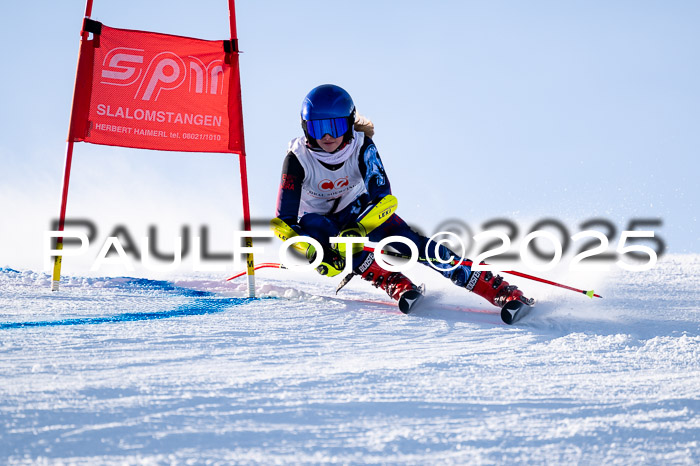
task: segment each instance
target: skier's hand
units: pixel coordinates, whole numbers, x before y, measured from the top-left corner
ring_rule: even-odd
[[[356,222],[351,222],[344,227],[344,229],[340,232],[339,237],[366,237],[367,235],[366,229],[360,224]],[[348,257],[348,252],[349,252],[351,256],[363,250],[363,244],[359,243],[352,243],[350,252],[346,250],[346,243],[338,243],[337,246],[339,254],[344,257]]]
[[[341,237],[363,237],[367,235],[366,229],[360,224],[356,222],[351,222],[346,225],[339,235]]]
[[[322,275],[332,277],[341,273],[345,267],[345,260],[336,250],[328,248],[323,248],[323,259],[320,265],[315,268],[317,272]],[[309,245],[309,249],[307,251],[307,258],[311,264],[316,258],[316,251],[313,246]]]

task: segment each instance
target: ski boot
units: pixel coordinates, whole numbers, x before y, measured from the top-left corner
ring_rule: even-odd
[[[523,296],[523,292],[513,285],[509,285],[500,275],[494,275],[489,271],[484,272],[474,271],[465,287],[484,298],[493,304],[501,308],[501,318],[505,324],[512,324],[527,314],[534,305],[534,299],[529,299]]]
[[[413,282],[400,272],[390,272],[383,269],[375,262],[373,253],[370,253],[365,260],[354,272],[358,274],[365,280],[370,281],[374,286],[385,290],[390,297],[398,302],[399,309],[404,313],[408,314],[414,306],[423,296],[421,289],[412,283]]]
[[[534,301],[523,296],[523,292],[517,288],[517,286],[511,285],[499,275],[495,275],[489,271],[482,272],[480,271],[474,271],[466,286],[466,288],[484,298],[492,304],[501,308],[507,303],[514,300],[519,300],[526,304],[531,305]]]

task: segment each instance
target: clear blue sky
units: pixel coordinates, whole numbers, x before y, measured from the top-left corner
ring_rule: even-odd
[[[530,1],[351,1],[239,1],[237,7],[244,109],[252,214],[259,218],[273,216],[280,169],[288,141],[299,134],[299,108],[305,93],[318,84],[330,82],[344,86],[353,96],[359,112],[372,118],[378,130],[375,139],[400,203],[399,214],[428,232],[442,220],[456,216],[478,231],[482,222],[499,217],[513,218],[524,234],[536,220],[551,216],[567,223],[573,235],[584,220],[602,216],[624,229],[631,218],[663,218],[664,226],[656,230],[673,252],[700,252],[698,212],[700,94],[698,83],[700,56],[700,3],[692,1]],[[58,212],[66,136],[84,1],[14,2],[5,6],[1,21],[3,72],[1,76],[0,207],[3,211],[0,265],[37,267],[40,232]],[[220,242],[240,217],[238,159],[227,155],[193,155],[131,150],[77,144],[68,214],[97,218],[107,231],[117,223],[221,226]],[[94,1],[93,18],[115,27],[150,30],[209,39],[223,39],[229,35],[226,1]]]

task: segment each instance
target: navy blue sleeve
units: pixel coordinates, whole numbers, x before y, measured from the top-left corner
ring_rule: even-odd
[[[364,179],[365,185],[369,194],[369,203],[373,203],[387,195],[391,194],[391,187],[382,162],[376,147],[371,138],[365,137],[364,143],[360,150],[360,159],[359,161],[360,171]]]
[[[276,216],[290,225],[298,224],[298,214],[301,196],[301,187],[305,176],[305,172],[297,157],[293,152],[289,152],[284,160],[278,194],[276,212]]]

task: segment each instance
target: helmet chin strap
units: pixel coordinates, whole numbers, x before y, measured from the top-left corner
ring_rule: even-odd
[[[346,147],[349,143],[349,140],[344,140],[341,144],[335,151],[331,152],[332,154],[340,151]]]

